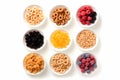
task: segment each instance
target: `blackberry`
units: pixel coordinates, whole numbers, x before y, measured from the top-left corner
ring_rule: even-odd
[[[90,23],[94,23],[96,19],[96,17],[92,17],[92,21],[91,19]]]
[[[94,17],[98,14],[94,11],[90,13],[89,15],[90,17]]]
[[[37,49],[41,47],[44,43],[44,37],[40,32],[36,30],[33,30],[31,31],[26,34],[25,33],[25,38],[26,44],[27,46],[33,49]]]

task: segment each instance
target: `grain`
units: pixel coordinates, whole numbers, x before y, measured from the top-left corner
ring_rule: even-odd
[[[77,43],[78,43],[80,47],[85,48],[85,49],[90,48],[94,46],[95,46],[96,42],[96,36],[92,31],[88,30],[84,30],[80,32],[77,37]]]
[[[30,6],[26,8],[24,15],[25,20],[31,25],[35,25],[38,24],[43,21],[44,17],[42,9],[38,6],[36,5],[32,5],[34,6]]]
[[[62,25],[66,25],[64,24],[68,23],[68,21],[69,21],[71,17],[70,18],[70,13],[68,9],[65,7],[56,7],[56,9],[55,7],[51,13],[51,18],[54,23],[59,26]]]
[[[71,64],[70,58],[65,54],[63,53],[59,53],[55,54],[55,55],[51,57],[50,62],[50,64],[53,70],[58,73],[63,74],[70,68]]]
[[[42,57],[43,56],[38,55],[40,54],[34,53],[29,53],[24,59],[23,64],[24,62],[24,68],[31,73],[36,74],[38,72],[39,72],[44,69],[44,61]]]

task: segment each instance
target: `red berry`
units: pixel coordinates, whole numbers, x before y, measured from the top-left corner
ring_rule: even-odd
[[[92,19],[89,15],[87,19],[89,21],[91,21]]]
[[[90,60],[90,58],[87,58],[86,61],[89,62]]]
[[[80,17],[81,16],[79,12],[77,13],[77,17]]]
[[[86,23],[85,21],[81,21],[81,22],[84,26]]]
[[[94,71],[94,67],[91,66],[90,69],[90,71]]]
[[[84,64],[81,64],[80,68],[82,69],[86,66]]]
[[[86,10],[86,14],[90,15],[89,14],[92,12],[90,10]]]
[[[95,62],[95,60],[91,60],[90,63],[92,66]]]
[[[92,7],[88,5],[87,7],[86,5],[86,9],[90,10],[91,8],[92,10]]]
[[[82,59],[81,55],[80,57],[79,55],[78,60],[81,61]]]
[[[85,20],[83,21],[87,20],[87,16],[82,16],[82,20]]]
[[[85,11],[82,11],[81,14],[81,16],[85,16],[86,15]]]
[[[86,59],[82,59],[82,60],[83,65],[86,61]]]
[[[86,21],[86,24],[89,25],[90,25],[90,21]]]
[[[84,64],[87,66],[89,66],[89,63],[87,62]]]
[[[85,67],[85,70],[88,70],[88,67]]]
[[[78,10],[80,11],[84,11],[85,9],[85,7],[83,6]]]
[[[91,59],[95,59],[93,55],[90,56]]]
[[[83,69],[81,69],[81,72],[84,73],[86,71]]]

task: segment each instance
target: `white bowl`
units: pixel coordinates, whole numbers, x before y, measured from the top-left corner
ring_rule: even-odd
[[[76,19],[78,23],[81,27],[86,28],[94,27],[97,23],[99,20],[99,13],[96,9],[96,8],[90,5],[87,6],[91,6],[93,10],[97,13],[95,22],[90,24],[90,25],[85,24],[84,26],[81,22],[80,23],[78,16],[77,18],[78,9],[76,15]],[[82,7],[81,5],[80,9]],[[85,6],[84,4],[83,6]],[[96,27],[97,27],[97,26],[96,25]]]
[[[71,65],[67,71],[65,73],[61,74],[57,72],[56,73],[50,64],[50,61],[53,56],[57,54],[59,54],[57,53],[55,54],[50,58],[49,62],[49,66],[52,73],[56,75],[61,76],[68,74],[71,70],[73,66],[73,63],[70,57],[67,55],[70,59],[71,63]],[[63,53],[64,52],[59,52],[59,53]]]
[[[32,5],[28,6],[24,11],[23,16],[24,21],[28,24],[26,25],[30,26],[32,28],[37,28],[41,26],[46,20],[45,13],[42,7],[41,7],[37,5]],[[32,6],[36,6],[40,8],[43,12],[44,18],[42,21],[35,25],[32,25],[28,23],[25,19],[25,13],[27,8],[32,7]]]
[[[67,50],[69,47],[70,49],[70,47],[72,44],[72,39],[69,33],[70,32],[68,32],[64,29],[56,29],[55,31],[58,30],[62,30],[67,32],[69,36],[70,40],[69,45],[68,44],[66,48],[55,48],[53,44],[52,44],[50,40],[49,40],[52,48],[54,50],[60,52]],[[49,39],[51,39],[51,36],[54,31],[53,31],[51,34]]]
[[[83,29],[79,32],[78,33],[76,37],[76,43],[80,49],[80,50],[85,51],[85,52],[94,50],[97,46],[99,39],[98,41],[98,36],[95,34],[96,33],[89,29]],[[96,36],[96,43],[93,47],[89,48],[83,48],[79,45],[77,41],[77,36],[80,35],[78,34],[84,30],[89,30],[93,32]]]
[[[31,29],[27,31],[24,35],[23,39],[23,43],[26,49],[33,52],[39,51],[44,48],[44,47],[46,44],[46,39],[43,33],[43,32],[40,31],[36,29]],[[25,40],[25,35],[30,32],[32,31],[39,31],[40,33],[41,34],[42,34],[44,38],[44,42],[42,46],[41,47],[37,49],[33,49],[27,46]]]
[[[31,73],[29,71],[25,69],[24,64],[23,64],[23,67],[26,73],[33,76],[39,75],[43,73],[46,67],[46,63],[42,55],[42,57],[44,61],[44,68],[40,71],[34,74],[34,73]],[[33,53],[36,53],[39,54],[41,56],[39,53],[36,52],[33,52]],[[23,63],[25,63],[23,62]],[[32,52],[31,52],[32,53]]]
[[[68,8],[69,7],[67,7],[63,5],[59,5],[55,6],[51,9],[49,17],[50,20],[53,24],[54,25],[57,27],[62,28],[67,27],[70,23],[72,20],[72,16],[70,10]],[[58,25],[60,26],[56,25],[56,22],[55,24],[51,18],[51,14],[55,8],[59,8],[57,7],[65,7],[66,8],[69,10],[70,14],[70,20],[64,25]]]
[[[77,60],[77,58],[75,64],[76,66],[77,72],[78,70],[80,74],[84,76],[95,76],[93,75],[97,74],[98,68],[99,70],[99,65],[98,61],[95,56],[96,55],[94,55],[91,53],[89,53],[95,57],[96,61],[96,65],[98,66],[94,69],[95,70],[90,72],[92,73],[82,73],[78,65],[76,64]],[[84,52],[83,54],[86,53],[87,53],[89,52]],[[80,55],[77,57],[78,58]],[[81,54],[81,55],[82,55],[82,54]]]

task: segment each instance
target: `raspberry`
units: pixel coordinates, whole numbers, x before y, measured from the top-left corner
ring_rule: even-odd
[[[90,10],[86,10],[86,14],[90,15],[89,14],[92,12]]]
[[[85,70],[88,70],[88,67],[85,67]]]
[[[90,69],[90,71],[94,71],[94,67],[91,66]]]
[[[84,64],[87,66],[89,66],[89,63],[87,62]]]
[[[90,21],[92,20],[92,17],[88,16],[87,20]]]
[[[81,72],[84,73],[86,71],[83,69],[81,69]]]
[[[83,65],[86,61],[86,59],[82,59],[82,60]]]
[[[86,15],[85,11],[82,11],[81,14],[81,16],[85,16]]]
[[[78,61],[81,61],[82,59],[82,57],[80,55],[78,58]]]
[[[95,62],[95,60],[93,60],[89,62],[91,63],[89,64],[93,65]]]
[[[84,21],[80,22],[84,25],[87,23]]]
[[[80,68],[82,69],[86,66],[84,64],[81,64]]]
[[[90,56],[91,59],[95,59],[93,55]]]
[[[79,12],[77,13],[77,17],[80,17],[81,16]]]
[[[87,58],[86,61],[89,62],[90,60],[90,58]]]
[[[83,20],[87,20],[87,16],[83,16],[82,19]]]
[[[86,24],[89,25],[90,25],[90,21],[86,21]]]

